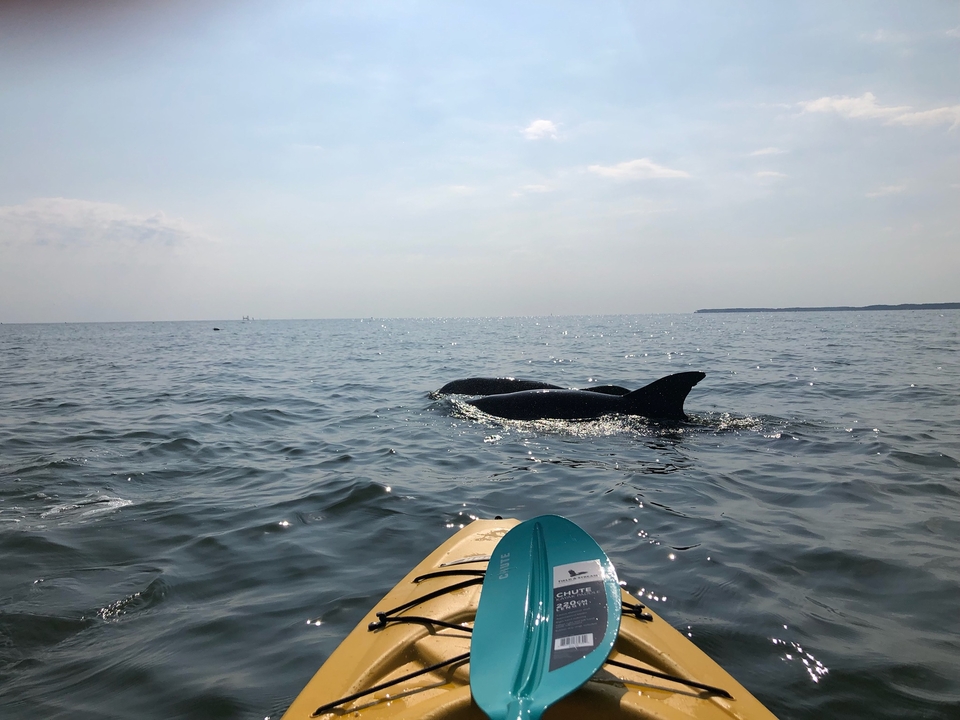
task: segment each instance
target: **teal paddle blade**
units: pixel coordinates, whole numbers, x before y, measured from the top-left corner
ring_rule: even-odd
[[[493,720],[537,720],[548,707],[586,682],[601,666],[611,652],[619,630],[621,611],[620,589],[614,567],[598,544],[576,524],[559,516],[545,515],[523,522],[509,531],[496,546],[486,571],[471,642],[470,663],[470,688],[476,704]]]

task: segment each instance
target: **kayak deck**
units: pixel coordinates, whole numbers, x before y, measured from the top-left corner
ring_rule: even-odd
[[[485,714],[472,702],[469,681],[470,632],[481,593],[482,572],[498,542],[519,521],[512,519],[475,521],[452,536],[411,571],[365,617],[321,667],[284,714],[284,720],[345,717],[363,718],[484,720]],[[623,614],[619,635],[609,659],[635,668],[606,664],[586,684],[548,709],[544,720],[572,718],[640,718],[652,720],[678,720],[686,718],[770,719],[775,717],[738,682],[685,637],[647,608],[634,614]],[[387,686],[330,708],[323,707],[340,699],[382,685]],[[624,608],[640,604],[634,597],[623,591]]]

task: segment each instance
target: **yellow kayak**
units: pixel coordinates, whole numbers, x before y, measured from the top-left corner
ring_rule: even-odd
[[[518,521],[514,519],[478,520],[456,533],[419,564],[375,606],[326,661],[283,715],[284,720],[345,717],[375,720],[388,717],[392,720],[482,720],[486,717],[471,699],[469,675],[470,632],[479,602],[483,572],[498,542]],[[709,719],[774,719],[773,714],[693,643],[630,595],[622,592],[624,611],[615,647],[605,664],[587,683],[548,709],[544,720],[640,718],[652,720]]]

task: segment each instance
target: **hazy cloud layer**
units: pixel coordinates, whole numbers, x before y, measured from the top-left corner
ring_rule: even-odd
[[[110,247],[115,251],[117,246],[138,250],[162,247],[172,248],[191,242],[209,240],[203,233],[177,218],[169,218],[162,212],[147,214],[134,213],[117,204],[64,198],[38,198],[19,205],[0,206],[0,243],[10,246],[27,245],[65,249]]]
[[[172,317],[188,318],[209,316],[209,308],[198,313],[197,295],[221,284],[216,276],[218,244],[202,231],[180,219],[170,218],[161,212],[137,213],[117,204],[65,198],[39,198],[20,204],[0,207],[0,251],[5,259],[0,265],[0,308],[21,321],[72,320],[162,319]]]

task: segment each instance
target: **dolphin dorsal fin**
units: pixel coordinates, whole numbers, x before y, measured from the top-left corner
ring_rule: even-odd
[[[683,420],[687,417],[683,410],[683,403],[690,390],[705,377],[705,372],[691,371],[674,374],[661,378],[624,396],[623,401],[635,409],[635,413],[654,419]]]

